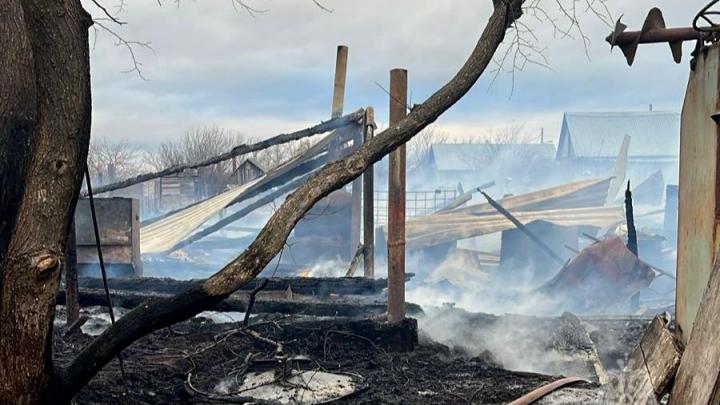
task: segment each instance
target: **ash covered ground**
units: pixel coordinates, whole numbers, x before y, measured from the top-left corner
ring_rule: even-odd
[[[481,334],[483,328],[496,328],[511,319],[444,308],[431,319],[420,319],[419,339],[415,350],[408,352],[395,351],[379,338],[367,339],[356,323],[368,324],[376,321],[271,315],[255,316],[246,330],[239,322],[216,323],[206,317],[198,317],[151,334],[137,341],[123,352],[127,390],[125,394],[117,360],[110,362],[74,400],[79,404],[228,403],[212,397],[228,391],[226,386],[247,373],[247,357],[253,356],[253,368],[261,367],[264,360],[273,360],[277,347],[243,332],[249,329],[263,337],[282,344],[285,356],[302,358],[293,368],[361,376],[359,385],[353,394],[332,402],[357,404],[402,403],[434,404],[443,403],[501,404],[509,402],[542,385],[560,378],[560,372],[554,375],[508,370],[507,355],[515,350],[518,357],[538,355],[537,349],[521,345],[519,340],[508,340],[505,351],[498,351],[497,346],[487,345],[499,353],[482,349],[471,337]],[[647,321],[639,319],[620,319],[585,322],[569,314],[558,318],[522,318],[526,334],[531,324],[537,326],[537,334],[547,334],[547,338],[538,340],[548,345],[548,356],[558,342],[554,330],[558,324],[572,325],[581,322],[586,335],[591,337],[600,358],[609,362],[605,367],[610,371],[622,365],[623,358],[637,342]],[[54,336],[54,357],[62,366],[94,338],[78,330],[66,334],[60,306]],[[542,400],[543,404],[593,403],[602,397],[604,391],[597,383],[578,383],[554,393]],[[424,329],[442,322],[443,317],[448,320],[447,327],[459,328],[453,341],[444,340]],[[95,308],[88,311],[95,319],[102,309]],[[576,336],[568,341],[579,341]],[[584,339],[578,346],[588,343]]]

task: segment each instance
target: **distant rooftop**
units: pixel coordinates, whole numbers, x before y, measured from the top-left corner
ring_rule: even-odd
[[[479,143],[454,143],[452,144],[435,144],[431,145],[428,159],[430,164],[434,164],[436,169],[440,171],[455,171],[478,170],[482,164],[490,164],[498,159],[511,159],[526,160],[539,158],[552,160],[555,156],[555,145],[548,143],[543,144],[535,143],[511,143],[501,144]]]
[[[565,113],[561,130],[557,153],[557,158],[590,157],[616,157],[619,153],[624,135],[631,136],[628,157],[679,157],[680,129],[680,114],[675,112],[645,111],[643,112],[611,112],[589,113]]]

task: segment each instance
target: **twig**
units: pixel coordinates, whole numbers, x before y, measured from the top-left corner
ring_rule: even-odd
[[[330,9],[324,6],[317,0],[312,0],[316,6],[320,8],[320,9],[329,13],[333,13],[335,11],[332,9]]]
[[[117,39],[116,46],[122,46],[126,48],[131,58],[133,66],[132,68],[121,72],[124,73],[136,72],[139,77],[145,81],[149,81],[141,72],[142,63],[138,61],[135,52],[135,46],[153,51],[155,50],[150,46],[150,42],[130,41],[125,39],[113,30],[108,27],[101,22],[108,19],[94,19],[93,27],[99,27]],[[97,29],[96,34],[97,36]]]
[[[249,336],[260,342],[276,347],[276,353],[283,353],[284,349],[282,344],[271,339],[267,338],[252,330],[240,329],[239,332]]]
[[[265,278],[252,290],[249,296],[249,300],[243,321],[243,326],[247,327],[249,323],[249,319],[256,299],[256,295],[263,289],[268,285],[269,279]]]
[[[119,25],[123,25],[127,23],[125,22],[120,20],[114,16],[102,5],[97,1],[96,0],[92,0],[93,3],[99,8],[103,11],[103,12],[110,20]],[[122,10],[122,2],[121,5],[120,10]]]

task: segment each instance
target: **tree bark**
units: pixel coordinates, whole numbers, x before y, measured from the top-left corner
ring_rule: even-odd
[[[368,167],[407,141],[436,119],[469,91],[489,64],[509,25],[521,15],[522,0],[495,1],[496,8],[469,58],[454,78],[423,103],[417,106],[396,126],[385,130],[346,158],[327,165],[287,198],[261,231],[255,241],[237,258],[204,282],[181,294],[168,298],[151,300],[125,315],[81,352],[63,374],[64,398],[70,398],[98,372],[104,365],[132,342],[151,332],[188,318],[217,303],[254,278],[283,247],[288,236],[298,221],[317,201],[356,178]]]
[[[0,216],[12,219],[1,228],[0,272],[0,403],[48,403],[56,401],[50,396],[56,385],[51,358],[52,321],[64,254],[64,248],[79,190],[89,142],[90,124],[90,97],[88,29],[92,22],[78,0],[47,1],[43,0],[10,0],[0,2],[0,39],[3,49],[0,53],[0,69],[4,77],[0,84],[0,168],[2,175]]]

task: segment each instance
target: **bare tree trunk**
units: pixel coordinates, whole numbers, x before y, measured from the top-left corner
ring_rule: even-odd
[[[49,403],[55,401],[50,394],[56,385],[51,358],[52,323],[66,240],[79,190],[88,147],[90,126],[90,98],[88,29],[92,22],[78,0],[7,0],[0,2],[0,70],[4,76],[0,83],[0,168],[2,175],[1,216],[10,219],[0,230],[0,357],[0,403]]]
[[[220,301],[255,277],[282,248],[288,236],[298,221],[316,202],[359,176],[366,168],[409,140],[443,113],[468,92],[489,64],[509,25],[521,15],[522,0],[513,0],[508,2],[496,1],[496,8],[470,57],[454,78],[423,103],[417,106],[398,125],[384,131],[346,158],[327,165],[287,198],[261,231],[254,242],[238,257],[213,276],[185,292],[176,296],[164,299],[153,299],[125,315],[81,352],[62,375],[66,397],[71,397],[97,373],[103,366],[123,349],[142,336],[192,316]]]

